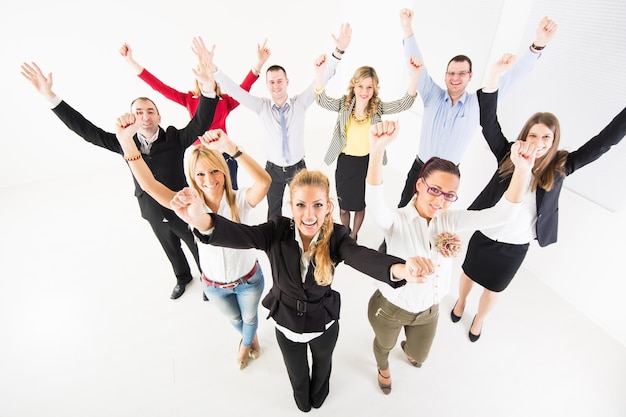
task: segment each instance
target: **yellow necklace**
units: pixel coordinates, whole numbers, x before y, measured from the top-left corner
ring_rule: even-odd
[[[357,123],[363,123],[367,121],[369,119],[367,115],[360,117],[356,116],[353,112],[352,117]]]

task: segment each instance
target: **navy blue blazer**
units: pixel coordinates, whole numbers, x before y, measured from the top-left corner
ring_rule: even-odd
[[[297,333],[323,332],[327,323],[340,318],[340,295],[329,286],[319,286],[314,279],[314,265],[310,265],[303,284],[300,269],[300,249],[295,237],[296,229],[291,219],[280,216],[273,216],[268,222],[255,226],[251,226],[234,222],[212,213],[214,228],[210,236],[202,235],[195,229],[194,234],[204,243],[240,249],[256,248],[265,252],[268,256],[272,270],[273,286],[262,302],[277,323]],[[393,287],[399,287],[406,284],[406,280],[392,281],[390,273],[391,266],[398,263],[405,264],[403,259],[380,253],[375,250],[359,245],[350,237],[346,228],[339,224],[335,224],[330,241],[330,253],[332,261],[336,265],[343,261],[353,268]]]
[[[594,161],[605,153],[614,145],[618,144],[626,134],[626,108],[624,108],[601,132],[589,140],[578,149],[568,154],[564,167],[564,171],[566,176]],[[558,200],[562,188],[564,177],[556,174],[553,188],[549,192],[538,186],[536,193],[537,218],[536,227],[536,233],[538,242],[541,247],[557,242],[558,224]],[[480,122],[484,136],[492,152],[500,164],[508,155],[513,142],[509,142],[504,136],[497,118],[497,103],[498,93],[485,93],[479,90],[478,97],[480,108]],[[498,202],[508,187],[511,178],[501,179],[497,171],[488,184],[469,207],[470,210],[479,210],[493,206]]]

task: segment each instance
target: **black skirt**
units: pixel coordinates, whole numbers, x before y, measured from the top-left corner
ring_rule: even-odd
[[[369,158],[369,155],[359,157],[357,156],[352,156],[341,153],[338,158],[336,167],[335,176],[336,188],[339,207],[344,210],[349,211],[360,211],[365,209],[365,182]]]
[[[467,251],[462,267],[465,274],[473,281],[494,292],[501,292],[507,287],[519,269],[525,257],[528,250],[529,244],[512,244],[495,241],[487,237],[478,230],[472,236],[468,244]]]

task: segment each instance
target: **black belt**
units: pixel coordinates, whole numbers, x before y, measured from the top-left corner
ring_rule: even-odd
[[[279,301],[283,304],[297,311],[298,315],[301,316],[308,312],[315,311],[323,307],[323,297],[317,300],[313,301],[309,301],[297,299],[288,295],[281,291],[279,294]]]
[[[302,159],[295,164],[288,166],[283,166],[277,165],[269,161],[267,161],[267,165],[272,168],[277,169],[279,169],[285,172],[290,169],[294,169],[301,165],[304,165],[304,159]]]

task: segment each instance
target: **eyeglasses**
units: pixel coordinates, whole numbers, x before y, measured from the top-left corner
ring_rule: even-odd
[[[436,187],[432,187],[428,185],[423,177],[421,178],[422,182],[427,186],[426,191],[431,195],[436,197],[443,196],[445,201],[454,202],[458,200],[458,195],[454,193],[447,193]]]
[[[453,77],[456,75],[461,76],[459,77],[464,77],[471,73],[471,71],[461,71],[457,72],[453,71],[446,71],[446,75],[452,77]]]

